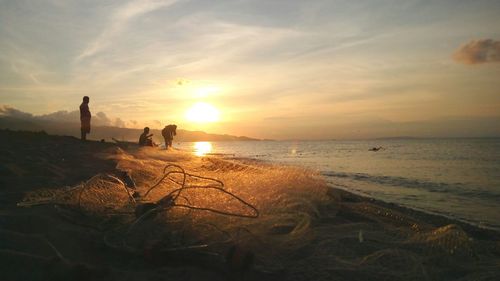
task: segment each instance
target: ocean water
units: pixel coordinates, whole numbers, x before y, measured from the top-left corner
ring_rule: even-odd
[[[415,209],[447,216],[474,224],[482,227],[500,230],[500,139],[496,138],[483,139],[418,139],[351,141],[281,141],[201,142],[195,143],[183,142],[173,145],[177,148],[189,151],[201,156],[208,153],[239,157],[252,158],[275,162],[302,166],[319,171],[331,186]],[[369,151],[370,147],[383,147],[377,152]]]

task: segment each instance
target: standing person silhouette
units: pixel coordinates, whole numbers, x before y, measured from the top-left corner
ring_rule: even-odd
[[[90,129],[91,127],[90,123],[91,119],[91,113],[88,106],[89,101],[89,97],[84,95],[82,104],[80,106],[80,110],[81,130],[81,140],[86,140],[86,134],[90,133]]]

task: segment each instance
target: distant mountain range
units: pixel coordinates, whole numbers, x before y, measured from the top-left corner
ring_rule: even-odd
[[[375,138],[372,140],[413,140],[424,139],[423,137],[405,136],[396,136],[392,137],[385,137]]]
[[[5,129],[31,131],[43,131],[53,135],[64,135],[80,137],[80,124],[75,122],[65,122],[30,118],[30,119],[19,118],[8,116],[0,116],[0,129]],[[116,127],[114,126],[93,126],[91,132],[88,138],[97,140],[104,139],[111,142],[113,138],[124,141],[130,141],[134,142],[138,141],[140,134],[144,131],[141,129]],[[258,139],[242,136],[236,136],[224,134],[223,135],[206,133],[201,131],[191,131],[178,129],[174,141],[260,141]],[[161,130],[152,128],[150,133],[154,134],[153,139],[156,142],[163,142]]]

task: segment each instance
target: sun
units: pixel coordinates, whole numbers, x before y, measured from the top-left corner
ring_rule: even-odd
[[[204,123],[215,122],[219,121],[220,117],[220,113],[218,109],[211,105],[207,103],[203,102],[198,102],[188,109],[186,113],[186,119],[189,121],[199,123]]]

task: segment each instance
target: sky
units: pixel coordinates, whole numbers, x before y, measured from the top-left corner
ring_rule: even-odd
[[[94,115],[99,112],[119,126],[160,128],[173,122],[183,129],[274,139],[349,139],[398,136],[453,137],[500,136],[500,7],[500,1],[432,0],[306,1],[299,0],[277,1],[209,0],[58,1],[0,0],[0,114],[11,112],[64,116],[74,116],[83,96],[90,96],[90,109]],[[188,116],[201,103],[218,112],[218,116]]]

